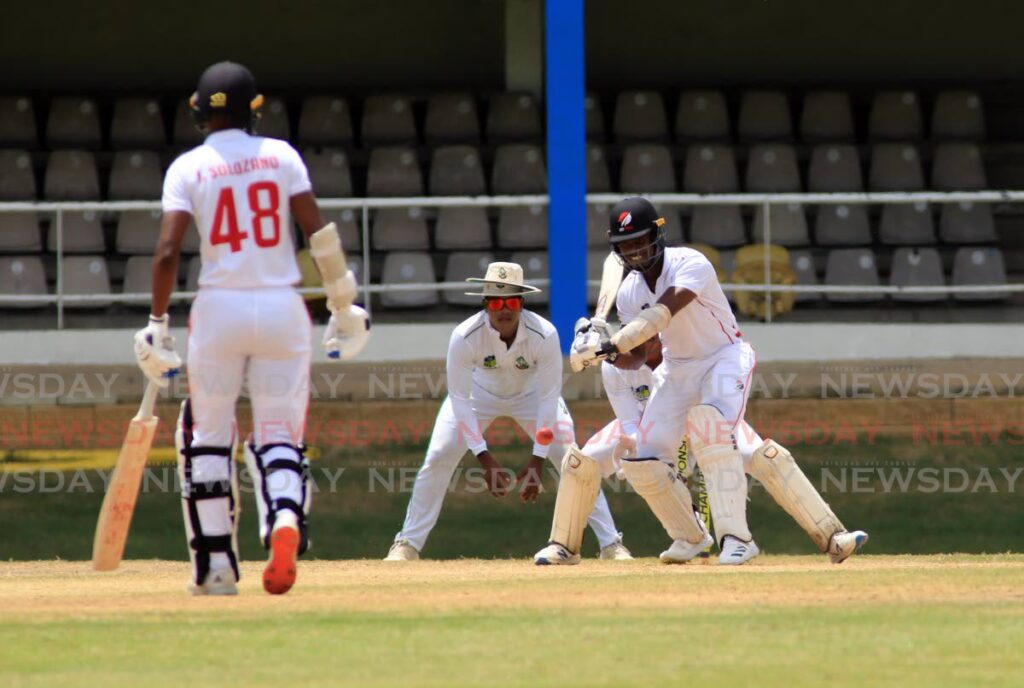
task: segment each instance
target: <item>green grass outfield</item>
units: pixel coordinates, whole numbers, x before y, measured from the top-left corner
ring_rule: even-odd
[[[1024,556],[859,556],[837,568],[819,557],[766,556],[740,569],[704,565],[664,566],[651,559],[623,563],[586,560],[578,567],[535,567],[524,561],[474,560],[390,564],[374,561],[304,563],[295,590],[275,599],[259,590],[259,564],[247,564],[238,598],[190,598],[182,591],[187,568],[180,562],[128,561],[114,574],[93,574],[83,562],[0,562],[0,685],[5,686],[273,686],[748,686],[793,688],[799,686],[1021,686],[1024,679]]]
[[[809,476],[847,526],[870,531],[867,553],[914,554],[951,552],[994,553],[1024,550],[1024,468],[1020,447],[1006,444],[937,446],[904,440],[878,440],[872,443],[790,447]],[[90,557],[93,530],[104,486],[97,467],[112,464],[114,457],[62,452],[56,465],[39,452],[24,456],[8,455],[0,464],[0,560],[84,560]],[[425,448],[418,446],[397,446],[389,448],[324,449],[312,465],[318,491],[313,502],[311,558],[336,559],[382,558],[402,521],[411,488]],[[476,462],[466,457],[423,554],[430,559],[473,558],[528,558],[547,541],[554,498],[554,479],[547,475],[545,492],[536,504],[522,505],[513,495],[498,501],[479,490],[479,481],[465,474]],[[174,490],[172,455],[164,446],[155,452],[149,480],[139,500],[125,556],[134,559],[186,559],[178,495]],[[604,487],[625,543],[639,556],[656,556],[669,542],[643,501],[623,483],[613,480]],[[767,554],[808,554],[815,551],[808,538],[759,486],[752,487],[748,516],[756,541]],[[244,559],[263,558],[256,539],[255,504],[244,479],[240,542]],[[494,447],[494,455],[506,466],[518,469],[529,459],[527,446]],[[584,555],[594,555],[598,547],[589,531],[584,542]],[[50,465],[65,468],[78,462],[85,468],[80,472],[50,470]]]

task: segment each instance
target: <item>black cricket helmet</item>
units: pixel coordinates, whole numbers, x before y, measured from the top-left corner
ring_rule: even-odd
[[[621,201],[612,208],[609,218],[610,222],[608,236],[613,250],[627,269],[645,271],[654,265],[664,252],[666,245],[664,230],[665,221],[647,199],[640,197],[630,197]],[[647,246],[624,253],[621,248],[621,244],[645,236],[650,237]]]
[[[259,118],[264,99],[257,91],[255,79],[250,70],[240,64],[228,61],[224,61],[212,65],[203,72],[199,79],[197,89],[190,99],[189,104],[198,127],[205,133],[207,125],[213,116],[220,113],[226,114],[231,125],[251,132]]]

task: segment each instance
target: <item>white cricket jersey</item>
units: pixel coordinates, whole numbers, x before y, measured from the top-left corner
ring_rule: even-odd
[[[647,364],[636,370],[622,369],[604,361],[601,366],[602,382],[612,408],[620,425],[622,434],[634,434],[638,432],[639,424],[648,401],[653,393],[655,385],[654,374]]]
[[[481,311],[458,325],[451,336],[447,357],[447,381],[448,393],[460,429],[466,432],[470,450],[477,454],[488,448],[479,432],[473,401],[494,402],[510,401],[528,394],[536,395],[537,406],[536,429],[543,427],[556,428],[557,410],[561,392],[563,361],[557,331],[549,321],[527,310],[520,311],[518,332],[511,346],[506,346],[499,334],[490,324],[487,312]],[[533,455],[546,458],[549,447],[534,443]]]
[[[185,211],[192,215],[201,239],[200,287],[239,288],[283,287],[296,284],[301,280],[291,234],[290,197],[312,190],[308,172],[298,152],[285,141],[250,135],[239,128],[210,133],[203,144],[179,156],[168,169],[164,182],[162,204],[164,212]]]
[[[684,288],[696,294],[696,298],[672,317],[670,323],[660,334],[663,345],[663,357],[669,363],[704,358],[713,354],[724,346],[742,341],[741,334],[729,304],[719,283],[714,268],[704,255],[695,250],[681,247],[665,248],[662,271],[657,280],[654,292],[649,289],[640,272],[630,271],[623,281],[617,295],[617,306],[620,322],[625,325],[638,315],[641,310],[653,306],[670,287]]]

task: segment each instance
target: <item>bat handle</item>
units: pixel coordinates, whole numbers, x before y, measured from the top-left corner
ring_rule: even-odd
[[[147,379],[143,397],[137,414],[135,419],[144,419],[152,417],[157,396],[159,392],[159,387],[151,381]]]

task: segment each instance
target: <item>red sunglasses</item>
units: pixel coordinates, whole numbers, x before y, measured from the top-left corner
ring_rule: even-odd
[[[506,307],[511,311],[517,312],[522,310],[523,304],[523,296],[510,296],[508,297],[503,297],[489,298],[485,299],[486,310],[493,312],[497,312]]]

